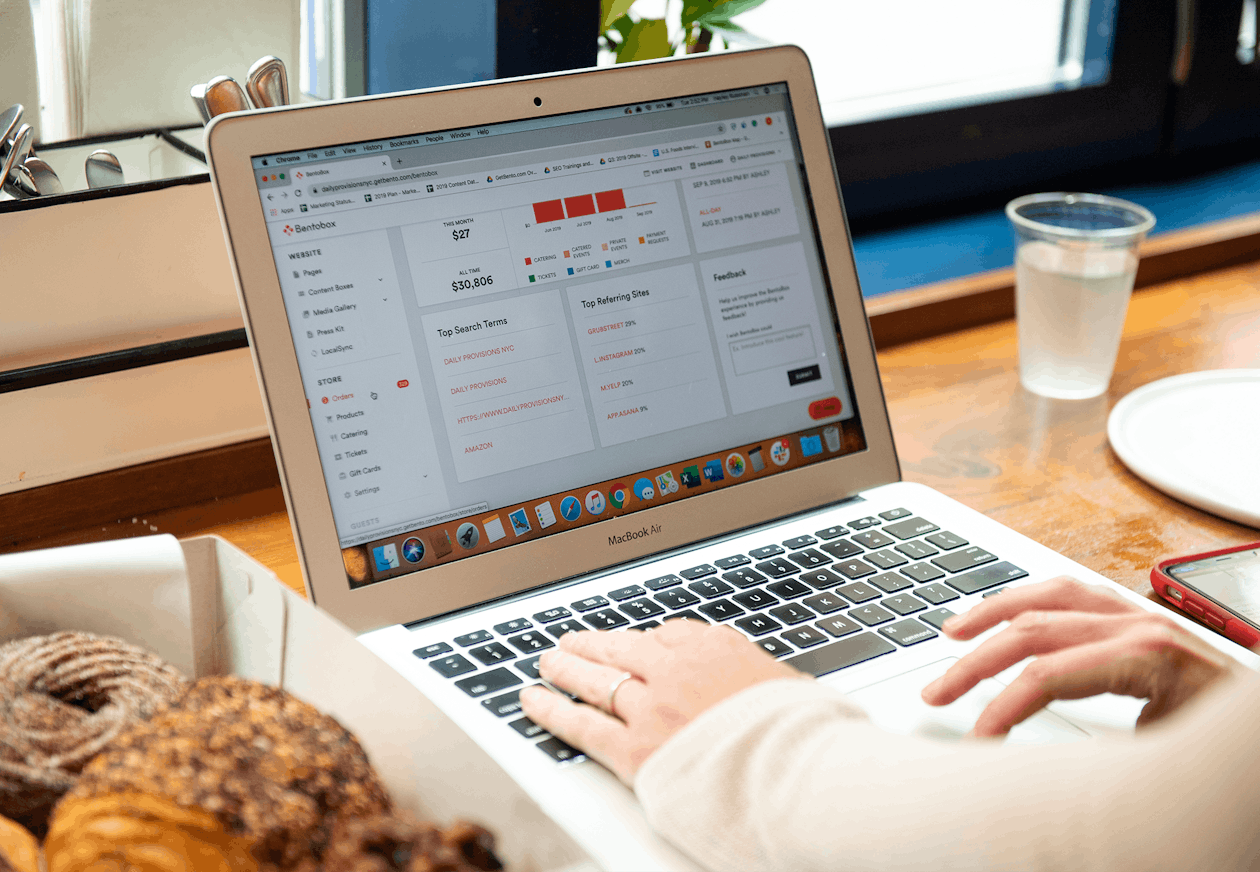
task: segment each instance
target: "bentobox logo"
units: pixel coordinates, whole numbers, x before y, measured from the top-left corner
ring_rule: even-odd
[[[286,235],[292,235],[295,233],[307,232],[317,230],[333,229],[337,226],[335,221],[318,221],[307,224],[298,224],[290,225],[286,224],[283,231]]]

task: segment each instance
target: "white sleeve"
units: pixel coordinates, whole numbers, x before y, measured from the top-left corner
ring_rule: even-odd
[[[1187,710],[1130,740],[1095,740],[1067,745],[1007,746],[995,741],[945,742],[894,736],[875,728],[845,696],[813,680],[785,679],[754,686],[708,710],[655,751],[639,772],[634,788],[656,830],[706,867],[717,870],[960,870],[1060,870],[1114,872],[1259,869],[1260,858],[1260,678],[1250,676],[1207,691]]]

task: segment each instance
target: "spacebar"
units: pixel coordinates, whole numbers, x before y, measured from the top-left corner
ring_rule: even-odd
[[[801,654],[783,661],[801,671],[820,676],[872,659],[895,650],[895,645],[871,633],[864,633]]]

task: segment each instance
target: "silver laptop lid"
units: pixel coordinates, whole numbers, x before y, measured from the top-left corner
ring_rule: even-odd
[[[215,120],[207,135],[214,179],[309,592],[316,602],[356,629],[425,618],[802,511],[897,478],[896,463],[826,139],[806,61],[798,49],[784,48],[298,108]]]

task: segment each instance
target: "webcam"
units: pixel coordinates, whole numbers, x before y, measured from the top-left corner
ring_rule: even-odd
[[[535,106],[541,106],[542,104],[542,99],[539,97],[535,97],[533,100]]]

